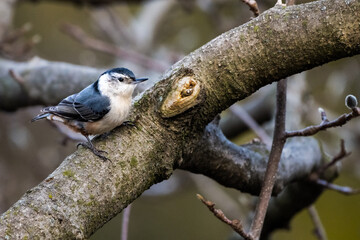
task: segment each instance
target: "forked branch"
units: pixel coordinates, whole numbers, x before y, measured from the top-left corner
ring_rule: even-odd
[[[240,220],[237,219],[231,220],[225,216],[225,215],[221,209],[216,209],[215,207],[215,203],[212,202],[205,199],[202,195],[198,194],[197,193],[197,198],[204,204],[208,207],[209,210],[219,219],[223,222],[230,226],[231,228],[246,240],[253,240],[253,238],[245,232],[242,225]]]

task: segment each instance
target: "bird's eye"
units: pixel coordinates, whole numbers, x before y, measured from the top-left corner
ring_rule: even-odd
[[[122,82],[125,80],[121,77],[117,79],[121,82]]]

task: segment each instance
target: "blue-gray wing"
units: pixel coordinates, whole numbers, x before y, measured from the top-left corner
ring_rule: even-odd
[[[92,84],[78,93],[73,95],[69,96],[61,101],[57,106],[47,107],[42,110],[43,113],[51,113],[60,117],[71,120],[85,121],[95,121],[101,119],[105,114],[109,112],[110,108],[110,102],[108,97],[101,95],[95,86]]]

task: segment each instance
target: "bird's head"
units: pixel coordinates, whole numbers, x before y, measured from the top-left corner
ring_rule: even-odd
[[[126,68],[114,68],[109,70],[108,70],[102,74],[99,78],[99,89],[102,94],[107,95],[111,94],[118,95],[122,94],[126,96],[130,95],[131,96],[137,84],[145,81],[149,78],[136,78],[133,72]]]

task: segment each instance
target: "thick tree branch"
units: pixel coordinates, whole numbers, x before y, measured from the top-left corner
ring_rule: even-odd
[[[79,66],[66,63],[48,61],[38,58],[33,58],[31,61],[23,63],[0,59],[0,109],[10,111],[12,111],[22,107],[33,105],[49,105],[56,104],[65,97],[79,91],[83,88],[91,83],[101,74],[102,70],[83,66]],[[12,74],[23,80],[20,82],[15,80]]]
[[[138,117],[137,128],[121,127],[115,130],[108,136],[94,142],[97,147],[110,153],[114,164],[101,162],[88,151],[82,148],[70,156],[45,180],[36,187],[30,190],[0,218],[0,235],[15,238],[31,238],[35,236],[42,238],[62,239],[69,238],[87,238],[153,184],[169,177],[174,167],[183,157],[191,154],[202,136],[204,128],[217,114],[235,102],[248,96],[261,87],[295,73],[306,70],[330,61],[360,53],[360,1],[328,1],[315,2],[287,8],[273,8],[246,24],[227,32],[205,45],[174,65],[154,87],[146,92],[136,103],[131,119]],[[169,118],[162,107],[173,94],[175,90],[181,90],[182,96],[191,98],[190,105],[181,105],[174,101],[176,114]],[[28,88],[25,96],[34,94],[38,104],[42,85]],[[13,70],[26,81],[33,71],[17,71]],[[47,72],[46,77],[52,76],[48,65],[41,70]],[[17,84],[15,95],[22,93]],[[69,76],[71,80],[81,74]],[[8,96],[15,92],[8,89]],[[8,79],[8,69],[15,66],[10,66],[5,72]],[[293,67],[289,68],[287,62],[291,62]]]
[[[196,173],[200,173],[209,177],[215,180],[226,187],[230,187],[255,195],[259,195],[263,181],[267,164],[269,151],[266,145],[259,143],[255,143],[238,146],[227,139],[223,134],[217,125],[219,120],[216,119],[207,126],[203,135],[196,145],[192,154],[184,156],[183,160],[178,168]],[[280,163],[273,194],[277,195],[283,190],[285,186],[293,182],[307,178],[310,172],[317,168],[321,165],[322,156],[317,141],[311,138],[299,138],[289,140],[284,149],[284,153]]]

